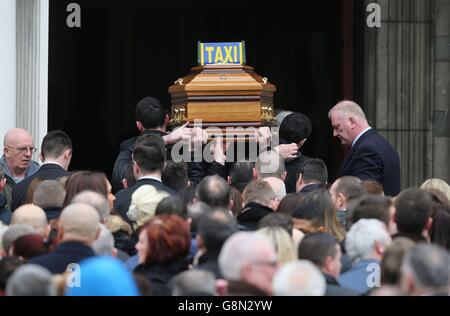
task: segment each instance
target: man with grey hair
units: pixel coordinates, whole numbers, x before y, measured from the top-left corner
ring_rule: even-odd
[[[273,285],[274,295],[279,296],[324,296],[326,289],[326,282],[324,277],[318,268],[314,264],[307,260],[299,260],[297,261],[293,261],[286,264],[276,273],[273,279]]]
[[[25,224],[14,224],[16,225],[12,225],[3,233],[2,238],[2,248],[0,254],[0,256],[8,256],[11,246],[14,242],[14,241],[23,236],[31,234],[36,234],[36,230],[32,226]]]
[[[102,195],[97,192],[85,190],[75,195],[71,202],[72,203],[84,203],[89,205],[93,207],[97,210],[101,223],[106,223],[110,216],[110,207],[107,199]]]
[[[53,180],[45,180],[38,184],[33,194],[33,204],[37,205],[43,209],[46,215],[48,220],[55,219],[59,217],[64,200],[65,196],[65,190],[59,181]]]
[[[47,240],[50,229],[45,212],[38,206],[31,204],[25,204],[16,209],[13,214],[11,221],[11,225],[24,224],[28,225],[34,228],[39,235],[41,235],[44,240]]]
[[[213,296],[216,294],[215,287],[215,277],[211,272],[203,270],[189,270],[181,273],[174,277],[171,282],[173,286],[172,295],[175,296]]]
[[[284,182],[286,178],[287,174],[285,167],[285,163],[283,158],[277,151],[272,150],[270,151],[265,151],[261,152],[257,158],[254,170],[253,171],[254,179],[267,181],[272,188],[274,192],[279,199],[280,200],[286,196],[286,186]]]
[[[40,266],[32,264],[26,264],[21,266],[12,274],[7,283],[6,288],[6,296],[56,296],[56,289],[53,283],[51,273],[46,269]]]
[[[371,179],[377,181],[382,184],[386,195],[395,196],[400,192],[400,160],[396,151],[387,140],[370,127],[363,111],[359,105],[352,101],[345,100],[336,104],[329,112],[328,116],[331,121],[333,129],[333,136],[339,138],[343,146],[352,147],[337,173],[337,178],[348,175],[355,176],[363,180]]]
[[[98,237],[100,230],[99,224],[100,224],[98,213],[92,206],[81,203],[75,203],[69,205],[63,209],[59,221],[57,240],[62,240],[58,247],[51,253],[46,255],[35,257],[29,261],[32,263],[37,264],[47,268],[52,274],[60,274],[74,267],[70,264],[77,264],[82,260],[96,255],[91,246]]]
[[[367,293],[373,289],[380,286],[380,263],[386,249],[391,242],[391,238],[384,223],[376,219],[361,219],[353,225],[347,235],[345,242],[347,253],[353,264],[352,268],[348,271],[342,274],[339,278],[339,282],[342,287],[353,290],[362,295]]]
[[[410,295],[419,296],[448,296],[450,287],[450,255],[443,248],[430,244],[420,243],[410,250],[404,257],[401,272],[401,286],[404,291]]]
[[[277,254],[271,242],[264,236],[258,233],[240,232],[233,235],[225,242],[220,253],[218,261],[220,270],[224,278],[229,281],[228,288],[228,295],[232,296],[241,295],[250,295],[263,296],[272,294],[272,280],[277,268]]]

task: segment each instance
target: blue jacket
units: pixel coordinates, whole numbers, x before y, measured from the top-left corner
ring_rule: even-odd
[[[1,193],[0,194],[0,221],[5,225],[9,225],[11,220],[12,213],[11,212],[7,207],[7,200],[5,196]]]
[[[370,129],[361,136],[354,145],[346,158],[343,162],[337,174],[338,178],[344,176],[355,176],[363,180],[372,179],[377,181],[382,184],[386,195],[395,196],[400,192],[400,160],[396,151],[387,140],[377,133],[374,129]]]
[[[361,260],[355,263],[350,270],[344,273],[339,277],[338,281],[341,287],[349,289],[354,291],[360,295],[364,295],[367,294],[377,286],[375,281],[380,279],[380,261],[373,259],[369,259],[365,260]]]

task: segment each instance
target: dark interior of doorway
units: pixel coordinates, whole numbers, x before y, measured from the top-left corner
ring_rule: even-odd
[[[75,0],[81,6],[81,28],[69,28],[66,24],[66,6],[74,1],[50,0],[49,95],[49,129],[64,129],[71,137],[75,146],[71,170],[87,169],[103,171],[110,175],[120,142],[127,137],[137,133],[133,113],[134,106],[140,98],[149,95],[159,97],[169,108],[171,99],[166,89],[178,78],[187,74],[196,63],[196,41],[235,41],[246,40],[247,64],[253,66],[256,72],[268,78],[278,88],[274,99],[276,108],[299,111],[309,116],[313,122],[313,133],[305,144],[304,153],[309,156],[322,158],[327,162],[331,179],[338,166],[336,145],[332,139],[332,132],[327,116],[328,108],[341,98],[341,0],[290,1],[252,1],[136,0]]]

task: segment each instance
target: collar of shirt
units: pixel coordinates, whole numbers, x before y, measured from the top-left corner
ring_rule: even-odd
[[[361,136],[365,133],[371,129],[371,127],[369,127],[364,130],[356,137],[352,143],[352,149],[353,147]]]
[[[154,176],[143,176],[141,177],[137,180],[147,179],[151,179],[155,180],[159,182],[163,182],[162,181],[161,179]]]
[[[55,164],[59,166],[64,169],[62,165],[59,163],[55,161],[46,161],[41,165],[51,164]]]

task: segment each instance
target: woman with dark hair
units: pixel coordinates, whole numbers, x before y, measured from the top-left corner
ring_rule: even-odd
[[[14,256],[21,257],[25,262],[32,258],[37,256],[47,254],[47,248],[44,241],[42,236],[38,234],[29,234],[18,238],[13,242],[12,247],[12,251]]]
[[[65,199],[63,204],[63,208],[69,204],[75,195],[83,191],[88,190],[93,191],[99,193],[105,197],[112,204],[113,198],[111,202],[111,187],[107,178],[105,174],[101,172],[87,171],[78,171],[73,173],[68,177],[65,185],[66,193]]]
[[[139,241],[136,245],[139,258],[139,263],[134,272],[145,276],[150,282],[153,295],[158,296],[171,294],[167,284],[174,276],[188,268],[188,262],[187,257],[190,250],[191,238],[188,223],[177,215],[157,215],[150,219],[146,225],[142,228],[139,234]]]
[[[441,207],[434,212],[432,225],[430,231],[430,239],[432,243],[440,246],[450,252],[450,207]]]

